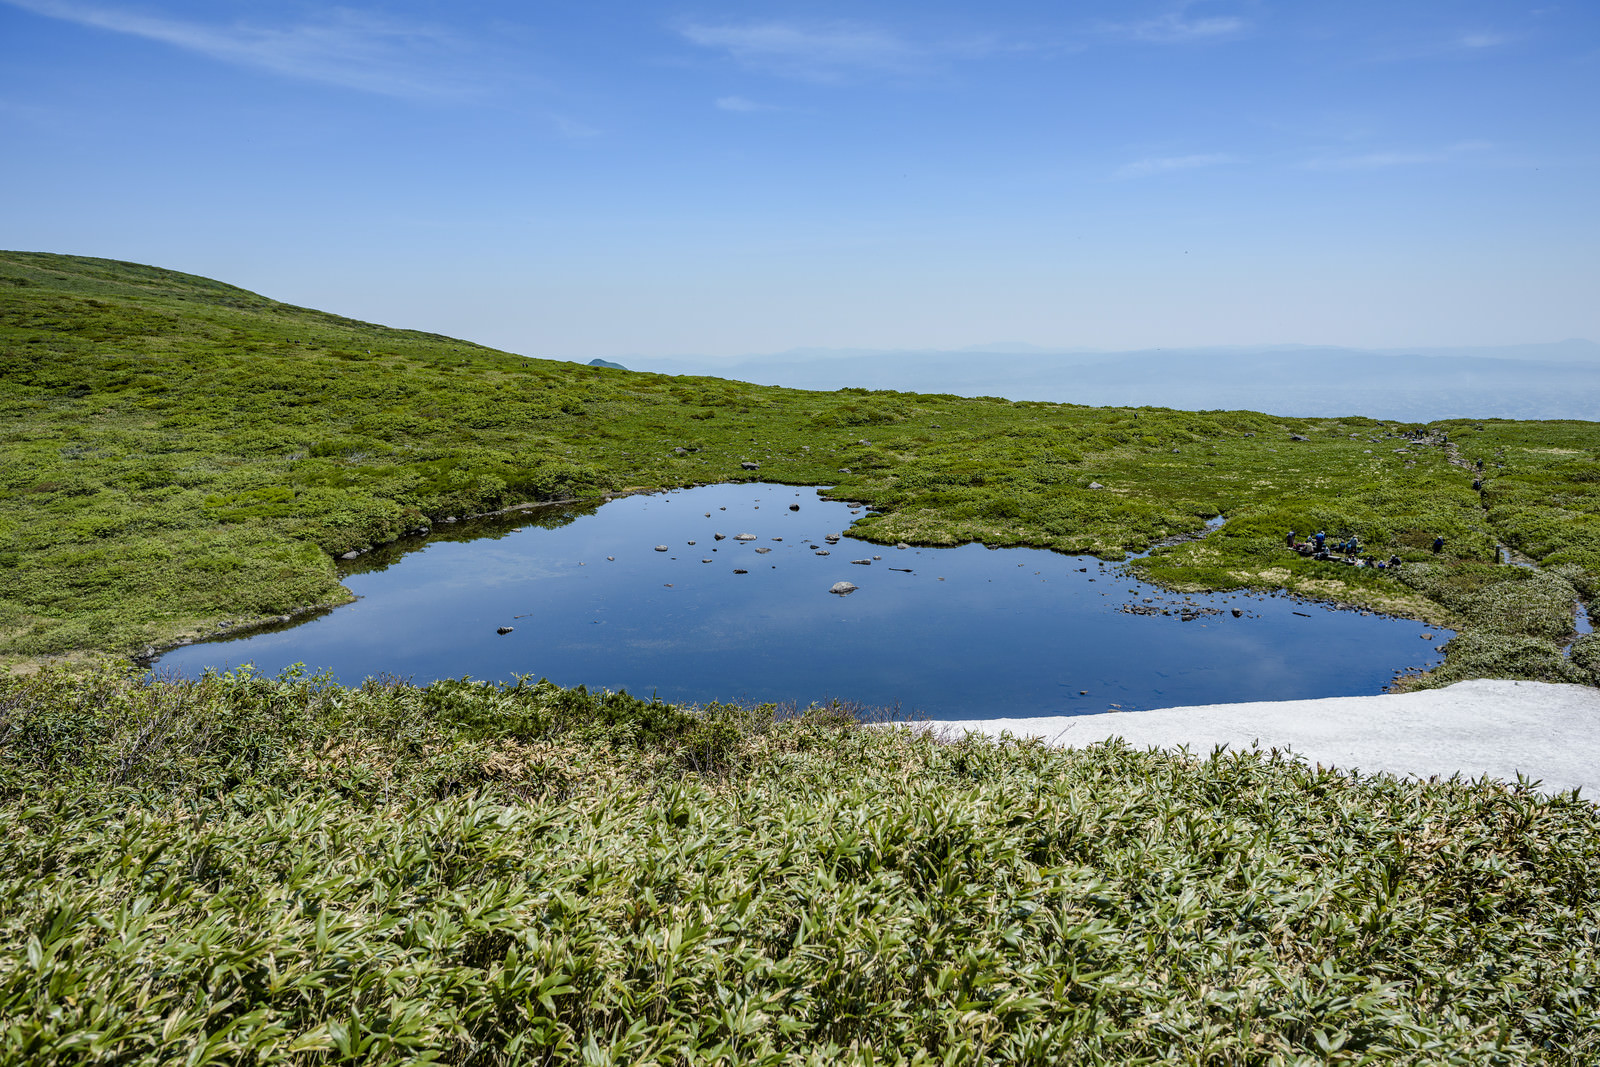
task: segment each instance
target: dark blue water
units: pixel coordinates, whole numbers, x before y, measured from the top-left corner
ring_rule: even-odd
[[[442,677],[505,678],[525,674],[677,702],[748,701],[806,704],[835,698],[935,719],[1066,714],[1210,703],[1378,693],[1402,670],[1434,666],[1441,657],[1418,634],[1450,635],[1415,622],[1332,609],[1283,596],[1232,594],[1184,596],[1131,580],[1114,564],[1031,549],[895,549],[850,539],[827,546],[824,535],[844,531],[860,514],[809,489],[745,483],[623,498],[586,512],[558,510],[468,531],[451,527],[417,551],[388,550],[354,563],[344,582],[361,599],[301,625],[172,651],[156,667],[187,675],[249,663],[271,675],[294,663],[330,670],[347,685],[381,673],[424,682]],[[860,587],[847,597],[829,594],[839,580]]]

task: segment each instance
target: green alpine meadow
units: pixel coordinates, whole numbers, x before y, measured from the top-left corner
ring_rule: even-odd
[[[546,500],[597,500],[611,493],[745,479],[812,485],[874,509],[851,532],[880,543],[1029,545],[1117,560],[1225,514],[1228,524],[1203,540],[1164,546],[1138,568],[1177,589],[1275,588],[1406,615],[1461,631],[1434,682],[1486,676],[1593,682],[1593,654],[1563,658],[1576,600],[1600,590],[1600,436],[1594,423],[1454,420],[1415,426],[1358,418],[1299,420],[1259,413],[1097,408],[857,390],[817,393],[524,358],[452,339],[366,324],[280,303],[207,279],[109,260],[0,252],[0,392],[5,460],[0,488],[0,657],[16,665],[101,652],[125,656],[345,599],[332,559],[455,518]],[[1286,531],[1319,529],[1405,561],[1399,577],[1302,558],[1285,550]],[[1539,563],[1539,569],[1496,566],[1498,544]]]
[[[1031,546],[1131,562],[1139,575],[1178,590],[1276,589],[1455,629],[1442,665],[1407,687],[1495,677],[1600,686],[1600,639],[1574,633],[1574,609],[1600,592],[1600,424],[1573,421],[1298,419],[1258,412],[1115,408],[880,391],[810,392],[536,359],[283,304],[221,282],[133,263],[42,253],[0,252],[0,1031],[0,1064],[1590,1064],[1600,1060],[1600,809],[1578,793],[1545,794],[1526,781],[1406,781],[1315,766],[1278,751],[1149,753],[1113,743],[1070,752],[1019,741],[940,741],[851,705],[682,707],[527,678],[343,685],[299,671],[162,680],[137,666],[165,648],[346,602],[334,560],[460,519],[532,504],[740,480],[807,485],[867,506],[851,533],[883,544]],[[1322,530],[1400,568],[1353,567],[1292,552],[1285,537]]]

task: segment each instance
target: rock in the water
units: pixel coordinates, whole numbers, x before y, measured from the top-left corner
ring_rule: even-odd
[[[752,541],[757,540],[757,536],[751,533],[743,533],[735,535],[734,539],[741,541]]]
[[[352,560],[358,558],[360,554],[359,551],[351,550],[341,555],[340,558],[344,560]]]
[[[499,626],[496,632],[501,635],[511,634],[515,627],[508,626]]]
[[[1244,612],[1240,609],[1234,608],[1236,609],[1231,609],[1231,614],[1236,618],[1241,618]]]
[[[791,504],[788,509],[796,512],[800,510],[800,504]]]
[[[853,565],[865,565],[870,566],[872,561],[869,559],[858,559],[850,561]]]
[[[693,540],[688,540],[686,545],[693,546],[697,543]]]
[[[732,573],[739,574],[746,574],[749,572],[745,569],[741,568],[736,568]]]
[[[701,563],[707,564],[712,563],[714,559],[708,558],[703,558]]]
[[[817,556],[828,556],[831,554],[828,550],[822,549],[817,549],[814,554]]]
[[[658,545],[653,549],[658,552],[665,552],[669,551],[668,546],[664,545]]]
[[[766,554],[772,551],[770,547],[760,547],[755,549],[756,554]]]
[[[898,542],[895,547],[900,550],[904,550],[910,548],[909,544],[902,542]]]
[[[842,596],[851,594],[859,588],[852,583],[847,581],[835,582],[830,588],[828,592]]]
[[[725,539],[726,539],[726,535],[722,533],[718,532],[713,534],[715,540],[719,541]]]

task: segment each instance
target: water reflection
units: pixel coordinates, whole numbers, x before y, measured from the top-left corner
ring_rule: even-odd
[[[557,508],[504,520],[442,526],[421,546],[397,545],[349,563],[345,582],[361,599],[306,623],[170,652],[157,666],[187,674],[249,662],[268,674],[299,661],[353,684],[372,674],[390,674],[423,682],[441,677],[509,678],[514,672],[681,702],[738,700],[806,703],[835,698],[937,718],[1063,714],[1251,700],[1379,693],[1398,670],[1431,666],[1440,659],[1416,622],[1334,610],[1281,595],[1178,595],[1129,579],[1119,566],[1034,549],[889,549],[845,536],[831,543],[860,513],[807,489],[746,483],[624,498],[597,508]],[[841,579],[860,587],[847,598],[828,594]]]

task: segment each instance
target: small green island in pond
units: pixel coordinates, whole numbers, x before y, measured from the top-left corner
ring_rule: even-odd
[[[153,680],[132,665],[165,647],[345,601],[334,560],[453,519],[531,503],[734,480],[810,485],[868,506],[851,534],[884,544],[1033,546],[1132,562],[1141,576],[1179,590],[1275,589],[1455,628],[1443,665],[1409,686],[1487,677],[1600,684],[1600,642],[1574,633],[1574,608],[1600,590],[1600,425],[1459,418],[1423,424],[1231,411],[1112,408],[863,390],[811,392],[535,359],[279,303],[218,281],[108,259],[0,252],[0,829],[1,1063],[1459,1063],[1594,1063],[1600,1045],[1600,815],[1588,799],[1497,782],[1406,782],[1307,766],[1277,753],[1160,754],[1110,745],[1075,751],[864,727],[849,708],[679,707],[533,681],[335,684],[298,674]],[[1294,552],[1288,531],[1358,542],[1382,569]]]

